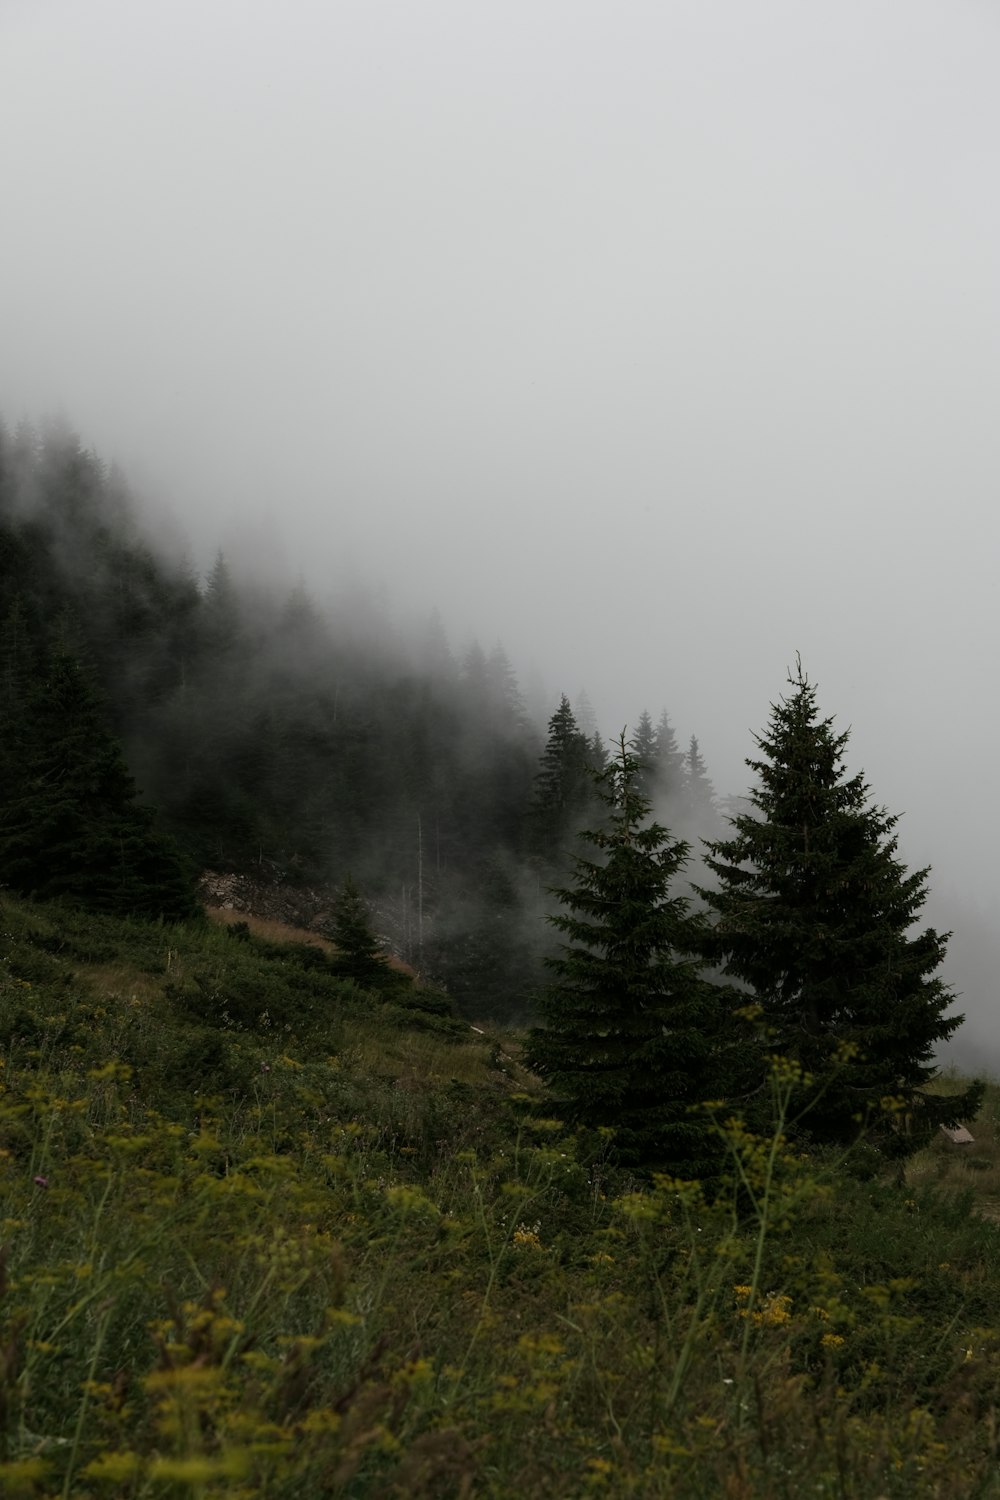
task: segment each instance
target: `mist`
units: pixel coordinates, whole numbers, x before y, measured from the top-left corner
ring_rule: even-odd
[[[901,857],[933,868],[927,919],[955,929],[947,971],[968,1017],[951,1050],[1000,1070],[993,978],[1000,956],[993,926],[995,702],[991,687],[998,479],[993,386],[1000,347],[1000,202],[993,190],[1000,18],[985,4],[851,0],[805,7],[786,0],[549,5],[349,3],[182,1],[168,8],[9,0],[0,19],[0,150],[5,202],[0,409],[9,420],[60,410],[100,453],[119,462],[162,536],[180,538],[204,574],[218,549],[283,588],[300,574],[318,599],[372,592],[393,610],[403,632],[438,605],[454,643],[502,640],[537,711],[585,687],[606,737],[665,705],[683,743],[695,732],[719,794],[743,792],[754,741],[798,651],[879,800],[900,814]]]

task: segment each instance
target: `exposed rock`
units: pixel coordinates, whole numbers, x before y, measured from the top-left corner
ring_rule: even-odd
[[[255,916],[319,933],[329,923],[335,897],[330,889],[313,889],[290,885],[276,880],[257,879],[245,874],[205,871],[199,880],[199,896],[206,906]]]

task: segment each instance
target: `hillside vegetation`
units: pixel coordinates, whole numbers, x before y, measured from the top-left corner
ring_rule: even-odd
[[[772,1071],[773,1134],[755,1137],[719,1112],[729,1181],[710,1203],[697,1187],[661,1177],[641,1181],[609,1163],[600,1134],[567,1131],[520,1062],[516,1038],[478,1031],[399,997],[383,1002],[334,977],[322,952],[199,924],[169,927],[3,898],[0,920],[0,1154],[3,1269],[0,1309],[0,1491],[13,1497],[585,1496],[983,1496],[997,1494],[1000,1231],[981,1210],[996,1202],[1000,1092],[990,1086],[965,1156],[941,1139],[909,1163],[906,1183],[848,1175],[832,1151],[792,1149],[781,1130],[794,1078],[779,1064]]]

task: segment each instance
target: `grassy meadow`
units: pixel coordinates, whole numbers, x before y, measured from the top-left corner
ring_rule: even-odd
[[[518,1057],[516,1038],[473,1030],[407,998],[385,1005],[333,978],[316,948],[270,943],[240,928],[162,927],[85,916],[3,898],[0,921],[0,1491],[4,1496],[117,1500],[151,1497],[693,1497],[963,1497],[1000,1495],[1000,1089],[991,1086],[967,1148],[936,1141],[897,1176],[806,1153],[783,1131],[790,1079],[779,1063],[772,1078],[774,1133],[752,1138],[721,1106],[712,1122],[728,1139],[732,1182],[710,1203],[690,1183],[632,1180],[609,1165],[605,1141],[567,1133]]]

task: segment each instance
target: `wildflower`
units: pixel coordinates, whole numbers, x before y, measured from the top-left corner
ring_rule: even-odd
[[[843,1336],[835,1333],[828,1332],[823,1335],[820,1342],[823,1348],[834,1349],[843,1346],[845,1341]]]
[[[20,1493],[26,1494],[40,1483],[50,1469],[50,1464],[43,1458],[33,1456],[0,1463],[0,1481],[5,1493],[12,1495]]]
[[[40,1174],[34,1176],[33,1181],[35,1185],[43,1189],[47,1189],[49,1185],[49,1181],[48,1177]]]
[[[784,1294],[769,1292],[763,1300],[761,1307],[752,1313],[752,1322],[758,1326],[778,1326],[791,1321],[791,1298]],[[748,1314],[748,1308],[739,1308],[739,1316],[746,1318]],[[749,1294],[749,1287],[742,1296],[744,1300]],[[743,1289],[737,1288],[737,1294],[741,1295]]]
[[[122,1483],[134,1479],[141,1468],[142,1460],[137,1453],[129,1451],[106,1452],[86,1465],[84,1472],[89,1478],[118,1483]]]

